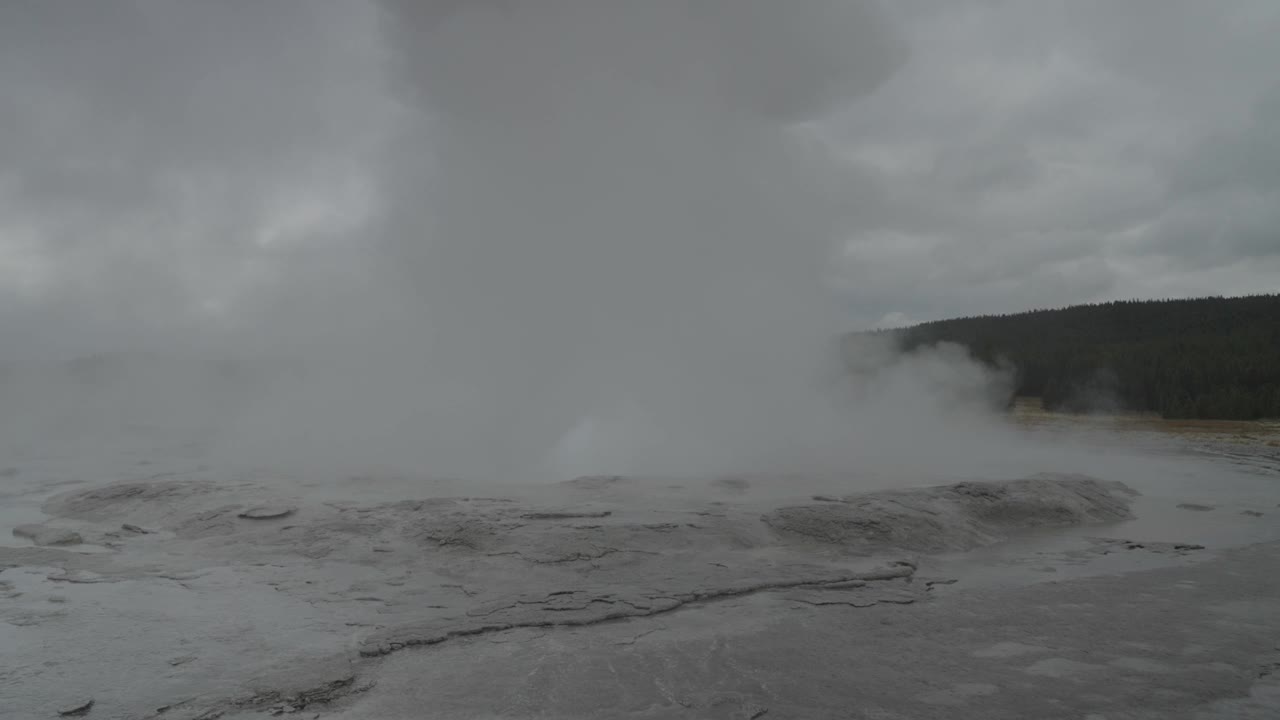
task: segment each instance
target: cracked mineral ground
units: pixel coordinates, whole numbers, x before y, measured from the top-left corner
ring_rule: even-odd
[[[867,491],[868,478],[849,475],[696,478],[589,477],[545,485],[486,485],[401,476],[294,476],[218,468],[179,453],[134,453],[105,458],[27,457],[5,474],[0,576],[0,717],[199,720],[293,716],[331,720],[435,718],[1273,718],[1280,710],[1280,484],[1267,464],[1240,466],[1238,446],[1230,464],[1190,452],[1150,456],[1109,478],[1053,472],[1014,477],[896,480],[885,490]]]

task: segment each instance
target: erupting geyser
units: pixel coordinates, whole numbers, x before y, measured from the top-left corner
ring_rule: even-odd
[[[843,194],[835,172],[795,126],[867,93],[892,74],[902,54],[872,6],[842,0],[508,0],[436,2],[386,0],[396,90],[409,106],[396,139],[385,236],[400,275],[422,299],[424,406],[431,408],[419,427],[435,471],[504,476],[534,473],[555,463],[557,473],[696,473],[820,461],[839,448],[842,433],[826,357],[835,333],[821,283],[822,265],[857,199]]]

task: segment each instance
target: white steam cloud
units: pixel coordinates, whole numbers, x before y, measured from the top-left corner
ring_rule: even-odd
[[[805,126],[830,111],[863,101],[899,67],[906,53],[873,4],[855,0],[383,0],[379,5],[389,129],[368,173],[358,225],[279,266],[194,340],[169,334],[152,345],[189,345],[188,367],[209,376],[198,358],[231,359],[199,384],[146,368],[122,374],[100,369],[78,385],[55,382],[11,397],[38,415],[176,427],[196,423],[218,450],[239,461],[345,469],[384,468],[430,475],[520,480],[588,474],[684,475],[846,469],[923,455],[904,442],[914,433],[942,453],[960,414],[984,407],[996,377],[953,349],[882,365],[861,380],[849,378],[837,339],[847,327],[823,289],[824,263],[859,210],[857,194]]]
[[[815,460],[847,441],[848,423],[841,422],[835,357],[826,357],[838,332],[821,285],[823,263],[856,199],[842,195],[837,176],[795,125],[871,92],[892,73],[902,54],[873,6],[860,2],[555,0],[442,3],[384,2],[397,90],[410,106],[395,142],[384,233],[396,280],[414,289],[421,315],[403,352],[408,366],[381,369],[391,376],[412,369],[369,409],[386,418],[387,408],[404,407],[410,416],[377,425],[382,442],[413,444],[434,472],[509,477],[555,470],[564,473],[705,473]]]

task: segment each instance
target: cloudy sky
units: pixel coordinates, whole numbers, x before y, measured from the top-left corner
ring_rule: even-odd
[[[1267,0],[1208,3],[1191,0],[1074,0],[1059,2],[904,2],[889,3],[910,43],[911,58],[877,93],[833,123],[833,143],[868,174],[867,187],[878,206],[848,245],[846,285],[857,307],[925,320],[957,313],[999,312],[1101,299],[1149,298],[1276,291],[1280,284],[1280,87],[1272,68],[1280,66],[1280,5]]]
[[[807,109],[796,130],[840,167],[839,194],[850,209],[834,231],[824,278],[850,326],[870,326],[1109,299],[1265,292],[1280,288],[1280,4],[1270,0],[893,0],[876,35],[891,38],[897,49],[850,57],[850,63],[875,66],[845,101]],[[367,0],[3,0],[0,5],[0,325],[9,336],[54,343],[139,336],[170,328],[235,324],[264,311],[265,299],[294,304],[342,294],[343,274],[381,261],[368,242],[387,203],[403,197],[397,142],[415,91],[394,51],[419,24],[435,23],[468,1],[418,3],[425,21],[399,3]],[[788,81],[760,63],[761,87]],[[848,30],[849,44],[879,42],[855,27]],[[553,82],[534,72],[520,83]],[[805,26],[786,42],[804,42]],[[450,61],[474,61],[462,51]]]

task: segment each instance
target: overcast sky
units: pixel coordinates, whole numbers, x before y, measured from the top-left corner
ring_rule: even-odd
[[[806,118],[802,133],[840,164],[850,213],[836,233],[825,279],[852,326],[872,326],[1112,299],[1265,292],[1280,289],[1280,19],[1280,4],[1271,0],[895,0],[884,9],[902,49],[876,76],[876,87],[826,114]],[[236,324],[285,286],[303,299],[342,294],[341,274],[377,261],[362,244],[387,198],[389,142],[405,113],[406,89],[388,62],[388,20],[377,3],[357,0],[1,0],[0,5],[0,324],[9,337],[67,343],[143,335],[168,328]]]

